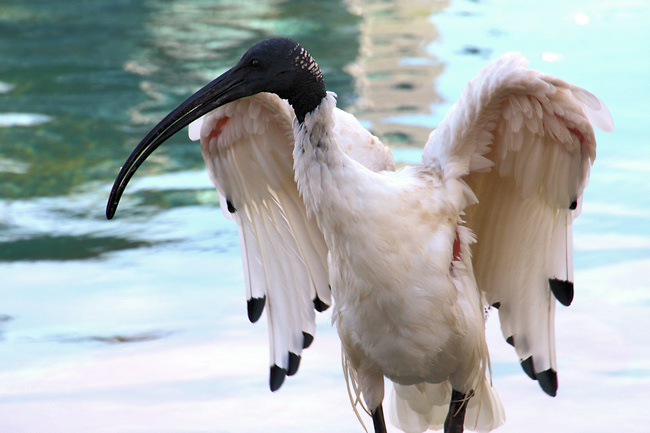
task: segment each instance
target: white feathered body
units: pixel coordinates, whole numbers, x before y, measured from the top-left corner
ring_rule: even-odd
[[[455,390],[469,392],[485,385],[488,353],[485,342],[483,309],[473,276],[469,248],[472,237],[469,230],[459,225],[461,212],[472,192],[457,178],[444,178],[444,173],[431,167],[408,167],[396,172],[371,172],[349,158],[326,133],[332,128],[334,99],[330,94],[297,130],[294,166],[298,186],[308,211],[315,215],[329,249],[329,271],[335,305],[334,317],[346,357],[356,376],[368,407],[375,408],[383,401],[383,376],[399,384],[438,383],[449,381]],[[454,255],[455,241],[460,250]]]

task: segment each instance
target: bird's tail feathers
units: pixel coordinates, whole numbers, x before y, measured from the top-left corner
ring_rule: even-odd
[[[435,430],[443,429],[449,408],[452,390],[449,380],[438,384],[422,383],[408,386],[395,384],[391,398],[389,411],[391,422],[406,433],[420,433],[430,429]],[[502,425],[505,420],[505,413],[499,397],[487,376],[482,382],[467,401],[467,411],[465,417],[465,427],[469,430],[480,432],[488,432]]]

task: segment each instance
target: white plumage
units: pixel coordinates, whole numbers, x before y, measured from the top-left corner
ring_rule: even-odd
[[[554,327],[555,297],[567,306],[573,298],[572,221],[579,214],[582,195],[597,149],[591,124],[609,132],[614,126],[605,104],[588,92],[549,75],[526,69],[528,62],[520,55],[512,52],[490,63],[471,82],[426,143],[421,165],[395,171],[391,153],[350,115],[336,108],[335,95],[328,93],[310,109],[297,90],[287,91],[285,82],[274,82],[278,93],[288,93],[298,119],[287,101],[259,90],[225,100],[231,76],[241,73],[247,76],[275,67],[254,57],[264,50],[277,50],[272,59],[287,55],[292,67],[324,89],[317,65],[301,47],[290,40],[270,40],[252,47],[237,66],[179,106],[150,135],[163,135],[156,146],[181,126],[168,133],[163,129],[204,101],[211,90],[223,84],[227,89],[211,97],[222,105],[190,126],[190,138],[201,140],[201,149],[211,178],[219,192],[224,212],[238,223],[251,321],[256,321],[266,303],[271,349],[271,389],[278,389],[286,375],[296,374],[302,349],[308,346],[315,332],[315,309],[323,310],[334,301],[332,317],[341,338],[345,369],[355,404],[362,397],[378,429],[376,413],[384,398],[384,376],[395,382],[391,407],[392,421],[407,432],[459,428],[448,424],[454,412],[466,407],[465,427],[487,432],[504,422],[504,412],[490,379],[484,312],[490,305],[498,308],[504,337],[515,348],[524,369],[551,396],[557,391]],[[128,180],[148,153],[143,154],[124,177]],[[463,395],[460,405],[449,406],[452,396]]]
[[[323,137],[302,137],[306,128],[296,130],[295,171],[308,212],[299,198],[289,155],[294,148],[292,107],[275,95],[263,93],[223,106],[206,116],[201,132],[202,151],[211,177],[223,200],[227,196],[238,212],[234,213],[240,232],[249,296],[267,296],[272,363],[288,370],[288,352],[301,354],[301,332],[314,333],[313,297],[330,304],[328,281],[333,288],[335,303],[333,317],[342,340],[347,363],[369,407],[376,407],[383,400],[383,375],[396,382],[392,412],[394,421],[407,432],[442,427],[452,388],[477,394],[470,401],[465,425],[478,431],[488,431],[504,422],[503,410],[485,372],[489,363],[484,334],[483,302],[498,306],[504,337],[513,340],[521,361],[533,356],[535,372],[556,371],[553,327],[555,302],[549,289],[549,277],[572,282],[571,221],[580,211],[569,207],[581,197],[595,153],[596,144],[590,122],[607,131],[613,127],[607,108],[590,93],[550,76],[524,68],[528,62],[517,53],[509,53],[487,66],[472,81],[424,146],[422,167],[407,167],[396,173],[373,173],[394,169],[388,150],[348,114],[336,108],[333,94],[305,122],[311,130],[322,131]],[[460,237],[461,255],[454,260],[452,251],[457,232]],[[226,115],[230,120],[215,134],[215,124]],[[330,249],[329,280],[325,277],[327,245]],[[323,238],[310,215],[315,214],[327,242]],[[326,138],[326,129],[332,127],[337,136]],[[308,145],[320,139],[320,147]]]

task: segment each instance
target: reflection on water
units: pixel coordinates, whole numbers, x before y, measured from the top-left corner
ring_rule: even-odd
[[[1,314],[0,317],[0,341],[4,340],[4,338],[3,327],[5,323],[10,321],[14,318],[10,316],[5,314]]]
[[[152,244],[142,241],[134,241],[112,237],[90,236],[58,235],[51,235],[45,234],[40,236],[34,235],[24,239],[3,242],[0,252],[0,262],[8,262],[24,260],[30,261],[51,260],[78,260],[98,257],[107,252],[148,246]]]
[[[110,169],[108,162],[114,155],[115,144],[128,138],[115,126],[125,124],[124,108],[143,97],[132,90],[135,83],[133,77],[123,71],[121,63],[142,37],[137,18],[147,11],[126,1],[105,2],[93,1],[80,2],[8,1],[3,3],[0,25],[0,51],[3,56],[0,79],[14,88],[2,95],[2,113],[31,113],[49,116],[51,121],[32,127],[0,128],[3,158],[19,161],[28,167],[25,173],[0,173],[0,197],[14,198],[61,195],[69,193],[88,182],[109,177]]]
[[[435,91],[434,80],[443,70],[443,64],[428,52],[427,47],[439,35],[430,17],[449,5],[447,1],[426,1],[380,2],[355,0],[350,2],[351,8],[362,16],[360,40],[361,44],[359,56],[348,69],[354,76],[359,99],[351,111],[359,117],[369,120],[371,130],[386,142],[394,145],[423,146],[435,122],[431,113],[431,106],[441,100]]]
[[[549,402],[520,373],[497,328],[489,330],[496,381],[510,417],[503,431],[603,431],[626,425],[641,432],[649,420],[630,409],[647,400],[647,377],[650,341],[647,331],[649,234],[648,148],[646,100],[623,96],[648,94],[650,52],[630,42],[647,40],[647,5],[580,0],[569,5],[560,0],[544,2],[439,1],[157,0],[59,0],[3,0],[0,12],[0,432],[261,431],[362,431],[347,402],[337,351],[339,343],[326,315],[320,316],[317,339],[304,356],[300,374],[277,394],[268,392],[267,337],[264,324],[247,324],[237,230],[216,208],[218,199],[207,177],[198,147],[180,133],[153,155],[130,184],[115,220],[107,223],[103,213],[109,186],[126,156],[152,125],[191,93],[230,67],[252,43],[277,34],[294,38],[308,48],[323,69],[328,88],[338,93],[339,105],[353,111],[365,124],[392,146],[398,160],[417,164],[426,137],[467,82],[486,61],[508,50],[522,50],[535,67],[580,84],[606,100],[615,118],[617,133],[599,137],[599,154],[576,231],[577,304],[558,313],[558,349],[562,363],[562,395]],[[594,416],[575,417],[573,411]]]
[[[61,337],[58,341],[70,343],[77,343],[92,342],[110,344],[114,344],[137,343],[151,341],[166,337],[172,334],[171,332],[147,332],[143,333],[139,333],[130,335],[121,335],[99,336],[95,335],[91,336],[77,337]]]

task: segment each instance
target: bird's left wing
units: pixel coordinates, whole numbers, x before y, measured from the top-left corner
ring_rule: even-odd
[[[596,157],[596,144],[591,123],[606,131],[613,129],[612,117],[602,102],[589,92],[551,76],[526,68],[528,61],[517,53],[509,53],[490,63],[467,86],[461,97],[430,137],[423,153],[423,163],[439,167],[445,177],[465,180],[475,196],[465,190],[462,206],[467,205],[465,220],[478,239],[472,247],[473,265],[478,285],[491,305],[498,307],[503,336],[515,347],[526,373],[540,383],[545,392],[555,396],[557,385],[554,332],[555,298],[567,306],[573,298],[572,221],[579,214],[582,192],[586,185],[590,167]]]
[[[315,330],[315,310],[324,311],[331,303],[327,262],[327,246],[314,218],[308,216],[294,180],[292,151],[294,147],[293,123],[294,113],[289,104],[273,94],[261,93],[225,105],[207,114],[190,125],[190,139],[200,139],[202,152],[211,180],[218,190],[223,213],[238,224],[247,298],[249,319],[255,323],[265,309],[268,317],[271,362],[270,385],[272,390],[279,389],[286,375],[296,374],[302,350],[312,343]],[[392,155],[378,140],[359,125],[354,117],[338,109],[335,114],[337,123],[336,133],[346,137],[356,138],[355,145],[346,150],[350,155],[375,170],[392,169]]]

